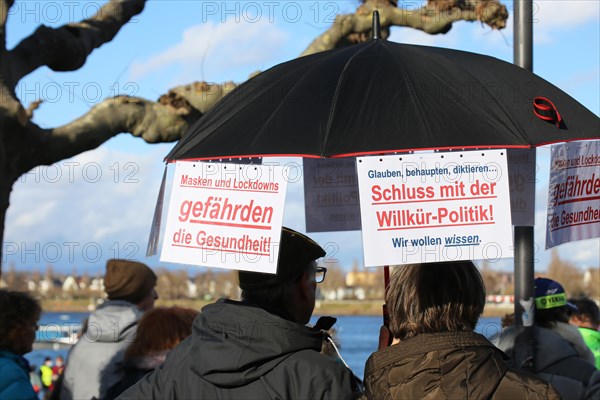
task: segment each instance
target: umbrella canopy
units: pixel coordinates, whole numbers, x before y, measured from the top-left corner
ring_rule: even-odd
[[[288,155],[310,157],[350,156],[421,149],[445,149],[487,147],[530,147],[549,143],[599,137],[600,119],[563,91],[536,75],[517,66],[492,57],[461,51],[423,46],[408,45],[375,39],[366,43],[303,57],[277,65],[239,86],[202,117],[167,155],[166,160],[205,159],[238,156]],[[534,112],[534,101],[537,97],[537,113]]]

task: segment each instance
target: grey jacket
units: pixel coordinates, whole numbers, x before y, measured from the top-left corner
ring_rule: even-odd
[[[550,329],[534,326],[534,333],[535,342],[533,371],[536,375],[550,383],[554,386],[565,400],[591,399],[600,400],[600,373],[591,362],[580,356],[573,345],[558,333]],[[511,356],[514,345],[514,327],[508,327],[501,334],[497,346]]]
[[[87,325],[86,331],[73,348],[69,355],[60,394],[61,400],[88,400],[94,397],[99,399],[103,398],[107,389],[121,378],[117,368],[117,363],[122,361],[125,349],[134,339],[137,325],[142,313],[134,304],[119,300],[110,300],[100,306],[90,315]]]
[[[323,333],[272,314],[261,308],[234,301],[222,299],[205,307],[194,322],[192,335],[170,352],[164,364],[121,395],[119,399],[294,399],[347,399],[353,397],[351,370],[319,353],[323,338]]]

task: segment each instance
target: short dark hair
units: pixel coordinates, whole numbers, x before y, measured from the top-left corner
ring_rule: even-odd
[[[25,324],[38,320],[41,313],[41,307],[38,301],[27,293],[0,289],[0,350],[10,350],[13,345],[10,338],[10,333],[16,329],[23,329]]]
[[[592,299],[584,297],[578,298],[572,298],[567,301],[571,303],[577,307],[577,311],[571,311],[571,315],[574,315],[590,320],[588,321],[595,325],[600,325],[600,310],[598,306]]]
[[[481,276],[475,265],[470,261],[459,261],[455,262],[443,262],[406,265],[395,268],[386,295],[386,302],[390,317],[390,324],[389,328],[394,337],[403,340],[424,333],[450,332],[468,329],[474,329],[485,305],[485,287]]]
[[[560,322],[569,323],[569,312],[567,306],[562,306],[546,309],[536,309],[534,315],[534,321],[536,325],[546,328],[551,328],[556,325],[556,322]]]
[[[306,263],[297,271],[297,275],[291,280],[277,285],[264,288],[242,290],[241,295],[242,300],[276,311],[286,311],[289,307],[291,289],[295,285],[305,272],[310,271],[316,262],[312,261]]]

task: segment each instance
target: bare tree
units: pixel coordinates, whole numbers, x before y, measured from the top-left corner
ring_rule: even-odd
[[[561,259],[556,249],[553,249],[551,255],[551,260],[547,272],[548,277],[560,283],[565,289],[568,296],[577,296],[586,294],[585,291],[584,276],[583,271],[579,270],[576,266],[569,262]]]
[[[148,143],[169,142],[178,140],[198,118],[236,86],[232,82],[213,84],[198,82],[173,88],[156,101],[122,95],[107,99],[97,104],[81,117],[65,125],[52,128],[43,128],[32,121],[33,113],[44,99],[40,99],[27,106],[20,103],[14,91],[20,80],[40,67],[47,66],[54,71],[75,71],[82,67],[93,50],[111,41],[125,24],[144,9],[146,0],[109,0],[93,17],[54,28],[41,25],[34,33],[20,41],[13,49],[6,49],[6,23],[15,0],[0,0],[0,239],[3,239],[3,229],[11,191],[14,183],[20,176],[37,166],[52,164],[97,147],[115,135],[124,132],[140,137]],[[380,12],[384,38],[388,36],[390,26],[404,26],[435,34],[448,32],[455,21],[478,21],[495,29],[504,29],[508,15],[506,7],[497,0],[430,0],[419,9],[409,11],[397,7],[397,0],[364,0],[353,14],[338,15],[330,29],[315,39],[301,55],[305,55],[365,40],[370,36],[372,10],[376,9]]]
[[[345,287],[345,273],[342,267],[337,263],[328,263],[323,265],[327,270],[326,277],[323,283],[319,284],[321,289],[330,290],[336,290],[341,287]]]

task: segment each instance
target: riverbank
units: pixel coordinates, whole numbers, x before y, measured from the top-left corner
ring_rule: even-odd
[[[319,315],[348,316],[377,316],[381,315],[383,300],[356,300],[328,301],[320,300],[316,302],[314,314]],[[43,310],[50,312],[88,312],[94,309],[94,302],[89,299],[59,300],[54,300],[44,299],[42,303]],[[212,302],[195,299],[167,300],[159,299],[156,303],[157,306],[178,306],[196,309],[197,310]],[[484,309],[483,317],[500,317],[513,312],[513,304],[495,304],[487,303]]]

